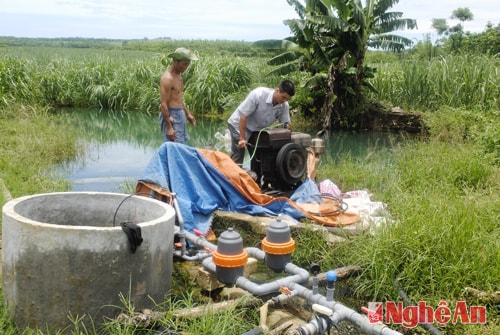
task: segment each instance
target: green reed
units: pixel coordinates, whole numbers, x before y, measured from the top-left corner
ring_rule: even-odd
[[[424,110],[433,111],[445,106],[460,108],[488,110],[498,110],[500,106],[500,89],[499,60],[495,57],[470,55],[450,55],[444,57],[434,58],[428,61],[417,59],[408,59],[397,62],[378,64],[377,76],[371,81],[378,92],[370,95],[376,99],[389,102],[393,105],[414,110]]]
[[[162,73],[167,69],[171,62],[164,54],[149,52],[141,52],[89,49],[77,54],[74,49],[40,48],[17,48],[4,54],[0,59],[0,95],[5,105],[14,102],[36,104],[59,107],[83,107],[122,110],[136,110],[148,112],[159,112],[159,80]],[[254,69],[266,68],[258,58],[243,60],[234,56],[222,56],[207,55],[194,62],[185,74],[185,101],[198,114],[223,113],[225,109],[232,109],[255,79]]]
[[[198,61],[192,62],[189,70],[189,78],[186,82],[186,90],[185,99],[190,108],[193,111],[203,114],[212,113],[222,113],[233,106],[236,98],[241,91],[246,91],[252,80],[252,71],[247,60],[226,56],[206,56]]]

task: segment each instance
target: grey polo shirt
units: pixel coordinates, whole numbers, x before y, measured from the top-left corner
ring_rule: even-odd
[[[274,89],[263,87],[258,87],[251,91],[244,100],[233,113],[228,120],[228,123],[237,130],[239,130],[240,115],[247,115],[247,125],[246,138],[248,139],[253,131],[258,131],[273,124],[276,120],[282,123],[290,123],[289,107],[288,102],[282,104],[272,105],[272,98]]]

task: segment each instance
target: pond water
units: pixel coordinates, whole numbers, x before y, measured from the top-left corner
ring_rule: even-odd
[[[122,192],[129,193],[134,191],[137,180],[141,177],[146,166],[163,142],[156,115],[136,112],[117,112],[83,109],[64,111],[64,116],[69,117],[77,132],[79,141],[83,143],[86,149],[84,154],[55,168],[56,173],[61,174],[69,180],[73,191]],[[326,139],[326,150],[325,155],[332,157],[334,161],[338,160],[347,153],[353,157],[363,158],[375,153],[384,154],[390,151],[394,144],[400,141],[401,137],[390,133],[368,132],[356,133],[340,132],[330,134]],[[203,118],[197,118],[197,126],[189,126],[188,131],[190,137],[189,144],[195,147],[210,148],[225,151],[221,141],[217,140],[216,133],[224,134],[226,128],[226,121]],[[309,132],[313,138],[316,132]]]

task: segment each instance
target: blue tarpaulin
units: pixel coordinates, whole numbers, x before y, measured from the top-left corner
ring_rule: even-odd
[[[175,194],[182,216],[186,230],[191,231],[195,228],[205,233],[210,229],[212,213],[216,210],[221,210],[256,215],[267,215],[276,216],[280,214],[285,214],[297,220],[304,218],[304,214],[294,206],[292,201],[288,199],[273,198],[273,200],[259,203],[237,188],[219,169],[229,169],[246,174],[240,167],[229,159],[223,161],[223,166],[214,166],[203,154],[206,150],[197,149],[183,144],[172,142],[165,142],[150,160],[140,180],[155,184]],[[312,182],[303,184],[296,192],[301,200],[307,199],[311,193],[318,192],[316,185]]]

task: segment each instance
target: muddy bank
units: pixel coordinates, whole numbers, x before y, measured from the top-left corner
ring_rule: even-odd
[[[362,122],[362,127],[368,129],[379,131],[406,132],[416,134],[423,133],[423,134],[427,133],[427,129],[422,119],[423,118],[423,114],[419,112],[409,112],[404,110],[399,107],[395,107],[389,110],[386,109],[379,104],[372,104],[369,108],[367,113],[365,113],[364,119]]]

